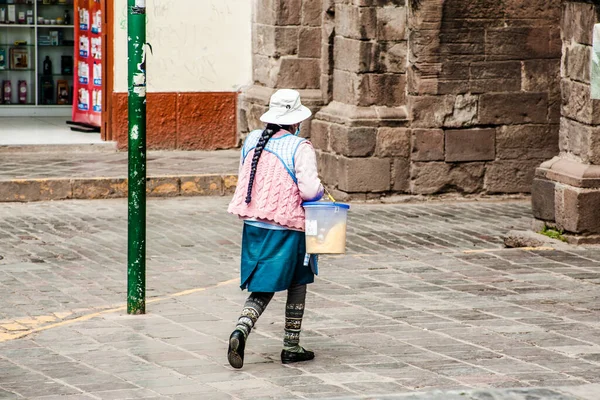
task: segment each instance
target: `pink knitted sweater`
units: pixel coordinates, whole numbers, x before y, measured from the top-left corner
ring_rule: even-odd
[[[303,140],[297,147],[293,156],[293,163],[295,171],[290,172],[296,176],[296,183],[280,158],[286,158],[266,150],[262,152],[256,173],[252,193],[252,200],[250,204],[245,203],[254,149],[251,149],[245,157],[246,162],[242,159],[236,191],[227,211],[244,219],[253,219],[260,221],[272,223],[295,230],[304,231],[305,215],[302,205],[303,200],[315,200],[306,196],[321,198],[323,191],[322,186],[316,172],[316,158],[311,143]],[[298,138],[282,130],[270,140],[287,141],[291,143],[300,143]],[[310,184],[312,193],[301,193],[299,186],[306,187],[306,182],[300,182],[301,178]]]

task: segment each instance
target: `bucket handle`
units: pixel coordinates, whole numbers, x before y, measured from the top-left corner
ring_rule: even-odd
[[[325,191],[328,197],[331,201],[335,203],[336,201],[331,194],[328,189],[324,186],[322,187],[324,187],[324,191]]]

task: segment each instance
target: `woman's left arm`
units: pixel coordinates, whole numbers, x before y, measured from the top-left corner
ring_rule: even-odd
[[[317,201],[321,199],[324,193],[324,189],[318,176],[318,170],[315,150],[309,142],[305,142],[300,145],[295,156],[295,168],[296,176],[301,197],[305,201]]]

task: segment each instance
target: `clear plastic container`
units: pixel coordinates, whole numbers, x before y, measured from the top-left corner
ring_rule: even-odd
[[[309,202],[303,204],[306,214],[306,220],[305,224],[306,232],[306,251],[310,254],[344,254],[346,246],[347,213],[351,206],[342,203],[324,202]]]

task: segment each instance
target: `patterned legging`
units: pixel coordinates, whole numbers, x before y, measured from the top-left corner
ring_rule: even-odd
[[[304,312],[307,287],[306,285],[292,285],[287,291],[287,297],[285,317],[284,348],[292,348],[299,345],[300,335],[303,316]],[[236,329],[241,331],[244,335],[247,338],[260,316],[264,311],[274,296],[273,292],[253,292],[247,299],[236,326]]]

